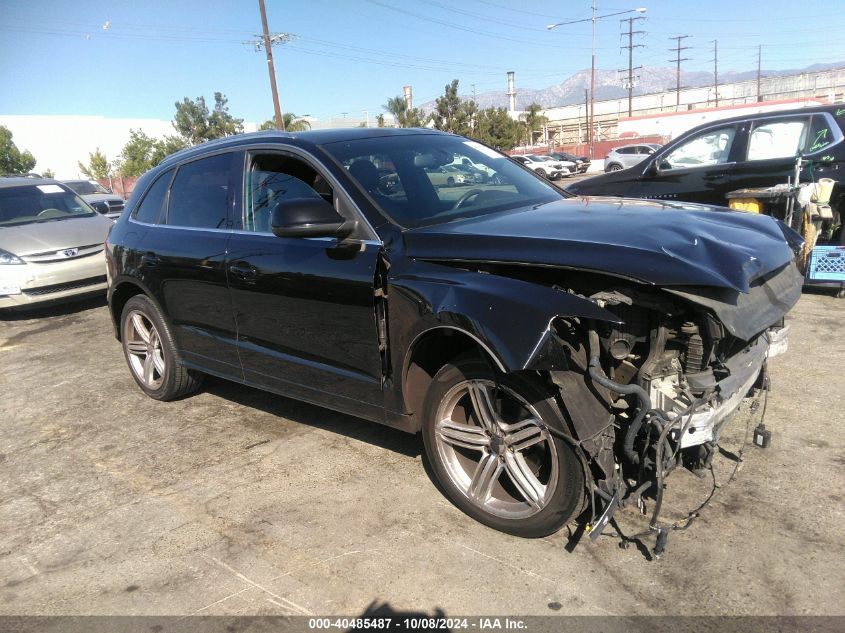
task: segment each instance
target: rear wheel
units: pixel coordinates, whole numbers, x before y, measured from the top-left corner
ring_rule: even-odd
[[[544,178],[548,178],[546,171],[541,168],[534,169],[537,174]]]
[[[170,330],[156,305],[145,295],[136,295],[128,300],[121,313],[121,340],[125,357],[133,378],[147,395],[157,400],[168,401],[181,397],[197,390],[201,384],[202,374],[185,368],[178,362],[178,356]]]
[[[622,170],[623,168],[620,164],[614,163],[610,165],[606,168],[607,173],[608,172],[613,172]]]
[[[538,381],[518,375],[494,375],[487,364],[475,358],[464,358],[444,367],[435,375],[424,404],[424,443],[430,464],[449,499],[468,515],[495,529],[522,537],[542,537],[557,531],[574,515],[583,497],[584,481],[580,464],[571,446],[549,432],[548,427],[565,430],[565,423],[548,389]]]

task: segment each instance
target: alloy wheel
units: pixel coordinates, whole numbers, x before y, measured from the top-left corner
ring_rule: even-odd
[[[153,322],[140,311],[134,310],[127,315],[124,324],[123,338],[129,364],[136,377],[149,388],[154,390],[160,388],[164,379],[166,364],[160,336]]]
[[[489,380],[472,379],[458,383],[445,394],[437,410],[434,436],[437,450],[450,480],[471,503],[491,514],[508,519],[527,518],[540,512],[549,502],[557,486],[559,477],[557,451],[553,440],[537,411],[516,393]]]

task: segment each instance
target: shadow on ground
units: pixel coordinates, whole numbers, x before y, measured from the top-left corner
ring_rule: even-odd
[[[233,402],[268,413],[274,416],[298,423],[325,430],[396,452],[411,457],[420,456],[422,447],[419,436],[363,419],[329,410],[321,407],[215,377],[207,376],[204,383],[204,391]]]
[[[0,309],[0,321],[24,321],[36,319],[67,316],[107,306],[106,294],[87,298],[22,309]]]

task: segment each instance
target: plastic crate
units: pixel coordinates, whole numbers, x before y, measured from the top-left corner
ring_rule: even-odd
[[[845,282],[845,246],[819,246],[812,249],[807,272],[807,279],[814,281],[838,281]]]

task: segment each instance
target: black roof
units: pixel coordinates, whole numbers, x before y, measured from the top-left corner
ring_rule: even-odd
[[[687,132],[701,128],[719,124],[739,122],[754,117],[759,117],[786,116],[798,114],[809,114],[821,112],[825,112],[834,113],[835,110],[842,110],[843,106],[841,103],[816,106],[811,106],[787,109],[783,110],[773,110],[762,112],[755,112],[750,107],[748,112],[733,117],[709,121],[689,129]],[[766,102],[761,102],[755,105],[766,105]],[[651,143],[641,143],[639,144],[646,145]]]
[[[8,176],[6,177],[0,177],[0,188],[5,188],[23,186],[30,186],[50,184],[63,184],[54,179],[44,178],[37,178],[29,176]]]
[[[163,160],[161,165],[166,165],[194,155],[204,153],[210,150],[219,149],[253,143],[257,141],[275,142],[286,141],[292,141],[304,144],[317,145],[378,137],[441,134],[448,134],[435,129],[423,128],[338,128],[314,130],[299,132],[284,132],[276,130],[269,130],[251,133],[238,134],[206,142],[180,151],[170,155]]]

